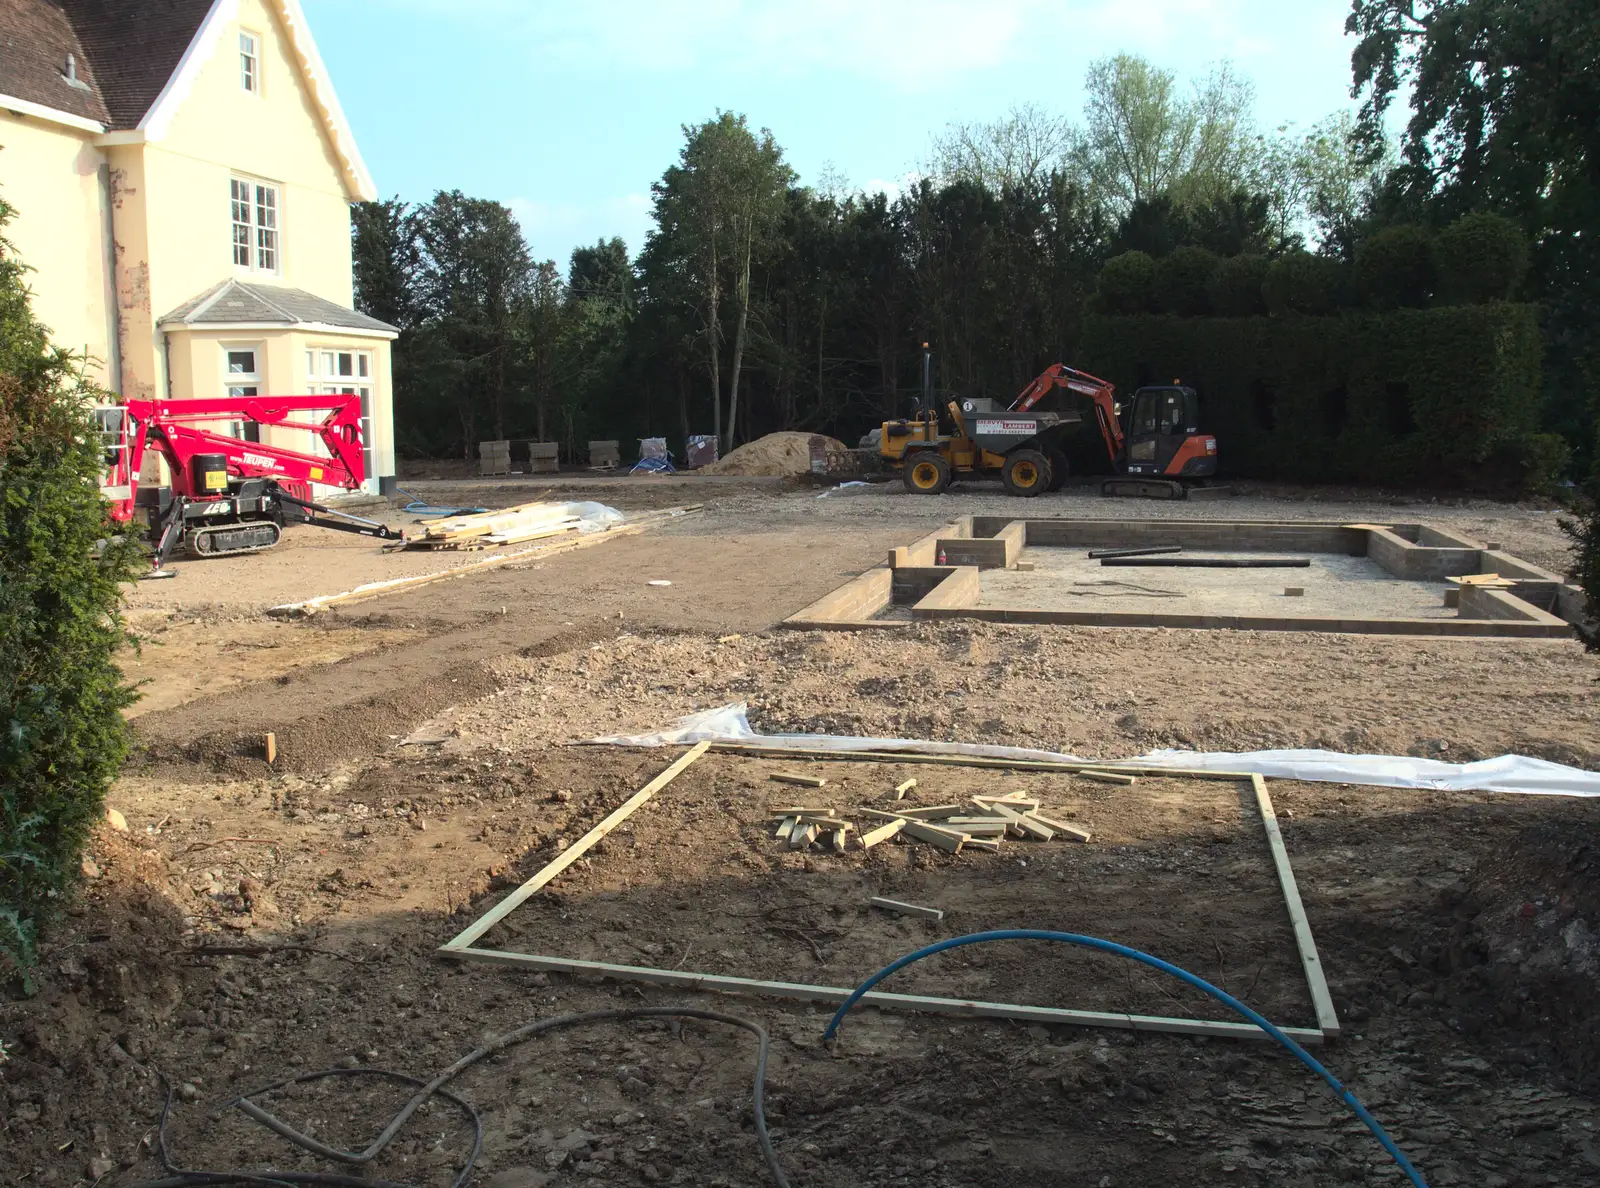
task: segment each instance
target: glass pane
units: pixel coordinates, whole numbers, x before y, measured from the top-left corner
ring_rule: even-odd
[[[323,351],[321,356],[322,360],[322,370],[320,374],[325,377],[329,377],[335,375],[334,356],[332,352]]]
[[[315,358],[315,353],[308,350],[305,355],[306,363],[306,372],[308,377],[316,375]]]
[[[255,397],[259,395],[259,388],[253,384],[248,386],[230,386],[227,390],[229,398],[238,398]]]
[[[255,374],[255,355],[253,351],[227,351],[227,369],[229,373]]]
[[[370,375],[370,356],[365,352],[357,354],[358,370],[357,375],[362,378],[368,378]]]
[[[342,376],[349,376],[353,375],[353,354],[346,352],[341,352],[338,356],[338,375]]]

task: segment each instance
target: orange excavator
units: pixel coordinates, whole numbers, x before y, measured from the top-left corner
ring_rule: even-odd
[[[1068,476],[1068,461],[1061,442],[1070,427],[1082,422],[1081,403],[1048,400],[1055,392],[1064,391],[1089,400],[1114,472],[1102,485],[1103,494],[1185,499],[1189,485],[1214,477],[1217,469],[1217,439],[1200,431],[1198,394],[1182,384],[1140,387],[1135,393],[1125,423],[1112,383],[1058,362],[1041,373],[1003,410],[989,399],[969,398],[947,404],[954,432],[943,434],[931,395],[931,357],[925,346],[923,396],[917,417],[882,425],[879,454],[901,470],[906,487],[915,493],[940,494],[959,476],[999,476],[1010,494],[1027,497],[1058,489]]]

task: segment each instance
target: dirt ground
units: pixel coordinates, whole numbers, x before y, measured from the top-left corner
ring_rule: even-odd
[[[775,623],[952,515],[1018,510],[984,486],[938,498],[756,481],[563,479],[559,485],[454,479],[407,485],[429,501],[501,506],[540,497],[597,498],[627,510],[703,502],[704,512],[655,531],[282,623],[262,608],[403,572],[368,541],[301,529],[263,556],[183,565],[179,578],[134,589],[135,754],[110,798],[130,828],[101,831],[83,896],[43,944],[34,992],[0,998],[0,1183],[129,1186],[161,1177],[154,1145],[171,1084],[170,1158],[183,1168],[356,1171],[306,1155],[224,1103],[255,1086],[322,1069],[379,1068],[425,1079],[493,1036],[537,1018],[601,1009],[677,1005],[739,1014],[772,1033],[767,1105],[779,1160],[795,1185],[1393,1185],[1401,1180],[1378,1145],[1304,1068],[1266,1044],[860,1010],[824,1048],[825,1008],[791,1001],[710,995],[440,960],[434,950],[668,765],[676,751],[570,746],[576,739],[656,729],[691,711],[743,701],[756,728],[1013,743],[1112,759],[1163,746],[1217,750],[1301,745],[1468,760],[1512,751],[1600,769],[1599,665],[1574,642],[944,624],[885,634],[788,632]],[[1312,1010],[1258,816],[1235,784],[1162,778],[1124,789],[1059,776],[895,764],[786,762],[710,754],[484,940],[507,950],[845,987],[930,940],[1001,926],[1078,930],[1144,948],[1210,979],[1285,1025],[1310,1026]],[[1318,1053],[1392,1131],[1432,1185],[1600,1185],[1600,858],[1593,801],[1273,782],[1272,793],[1344,1031]],[[450,1086],[483,1116],[476,1182],[500,1187],[770,1184],[751,1126],[752,1039],[703,1022],[600,1023],[539,1037],[472,1067]],[[1093,836],[957,855],[895,842],[864,853],[791,852],[772,838],[768,808],[797,802],[858,812],[913,775],[921,804],[1024,787]],[[895,975],[886,989],[1086,1009],[1224,1018],[1206,998],[1139,966],[1058,946],[1007,944],[951,952]],[[1550,508],[1278,489],[1209,504],[1136,504],[1139,516],[1436,521],[1558,570],[1567,548]],[[402,1086],[345,1075],[262,1096],[262,1103],[335,1147],[364,1147],[405,1096]],[[424,1108],[371,1170],[380,1180],[446,1188],[462,1169],[473,1132],[442,1100]],[[1028,516],[1121,516],[1129,508],[1072,490],[1029,503]],[[939,923],[886,916],[864,907],[872,894],[943,907]],[[827,778],[816,792],[769,782],[779,766]],[[270,730],[280,754],[269,768],[260,744]]]

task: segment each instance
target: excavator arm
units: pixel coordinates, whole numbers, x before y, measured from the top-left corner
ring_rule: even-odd
[[[1060,363],[1051,365],[1028,385],[1010,406],[1011,411],[1023,412],[1028,410],[1056,389],[1064,389],[1089,398],[1093,403],[1098,425],[1113,465],[1121,460],[1126,444],[1114,397],[1114,385],[1091,374]]]

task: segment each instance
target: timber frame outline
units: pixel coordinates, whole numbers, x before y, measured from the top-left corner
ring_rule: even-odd
[[[1316,1027],[1282,1027],[1283,1031],[1304,1045],[1337,1038],[1340,1025],[1265,780],[1260,774],[1153,768],[1128,765],[1058,763],[884,751],[846,752],[704,741],[696,743],[564,851],[436,950],[437,957],[549,972],[588,974],[621,981],[840,1005],[855,988],[767,980],[513,952],[477,946],[484,935],[560,874],[708,752],[764,758],[789,757],[848,762],[931,762],[1029,772],[1068,774],[1091,772],[1213,780],[1249,784],[1259,813],[1316,1017]],[[1051,1025],[1075,1025],[1183,1035],[1270,1039],[1253,1024],[959,999],[870,991],[860,999],[862,1005],[975,1018],[994,1018]]]

